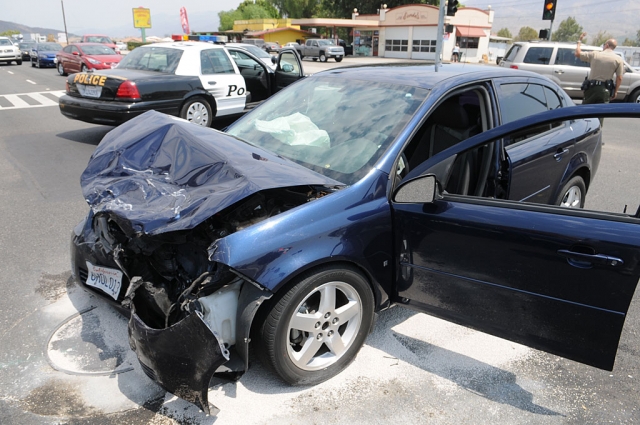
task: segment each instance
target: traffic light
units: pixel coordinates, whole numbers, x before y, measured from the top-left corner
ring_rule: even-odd
[[[545,40],[548,39],[549,35],[549,30],[547,29],[543,29],[539,30],[539,39]]]
[[[455,16],[456,13],[458,9],[459,1],[457,0],[448,0],[447,3],[447,10],[446,15],[449,16]],[[554,2],[554,6],[555,4],[555,0],[553,0]]]
[[[545,0],[544,5],[542,20],[554,20],[555,15],[556,11],[556,4],[557,0]]]

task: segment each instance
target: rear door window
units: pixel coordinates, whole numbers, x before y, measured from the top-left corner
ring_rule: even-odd
[[[503,60],[511,62],[515,61],[516,56],[517,54],[520,50],[522,46],[517,44],[514,44],[510,49],[506,55],[505,59]]]
[[[544,65],[548,65],[553,51],[553,47],[530,47],[527,52],[525,56],[523,61],[524,63]]]
[[[584,67],[589,67],[589,63],[581,61],[580,59],[575,56],[575,49],[569,48],[558,48],[557,54],[555,62],[556,65],[562,65]]]

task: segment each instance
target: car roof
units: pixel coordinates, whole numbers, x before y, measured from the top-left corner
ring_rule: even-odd
[[[516,44],[523,45],[527,44],[531,45],[535,45],[543,47],[549,47],[560,46],[575,47],[577,43],[575,42],[566,42],[548,41],[544,41],[532,40],[530,41],[520,41],[513,43]],[[581,48],[587,48],[600,49],[602,47],[585,44],[581,44]]]
[[[223,49],[224,46],[206,42],[194,41],[175,41],[173,42],[166,42],[154,43],[146,45],[140,46],[137,48],[151,48],[158,47],[171,48],[181,50],[194,50],[217,49],[215,48]]]
[[[473,81],[493,78],[508,77],[518,77],[546,79],[539,74],[532,72],[492,66],[460,64],[446,64],[442,66],[435,72],[434,66],[414,63],[402,63],[398,64],[369,65],[336,68],[313,74],[317,76],[334,76],[342,78],[405,85],[428,89],[432,88],[443,81],[450,80],[454,83],[462,84]]]

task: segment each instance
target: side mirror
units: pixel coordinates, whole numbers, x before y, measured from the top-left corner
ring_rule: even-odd
[[[432,203],[438,195],[437,190],[438,183],[435,175],[431,174],[427,174],[413,179],[401,185],[397,190],[393,198],[394,202],[399,203]]]
[[[277,63],[277,57],[275,56],[271,56],[271,61],[274,65],[275,64]]]
[[[79,56],[79,53],[77,51],[73,51],[72,54],[72,55]]]

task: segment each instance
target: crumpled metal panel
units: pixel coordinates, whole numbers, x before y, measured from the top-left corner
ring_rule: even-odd
[[[216,336],[207,326],[198,313],[191,314],[175,324],[165,329],[153,329],[145,324],[132,307],[132,312],[129,324],[129,339],[131,347],[135,352],[146,374],[166,390],[175,395],[198,406],[207,414],[211,413],[208,401],[208,393],[209,383],[216,369],[229,360],[229,355]]]
[[[344,185],[293,162],[218,131],[201,127],[155,111],[150,111],[121,125],[107,134],[96,149],[81,177],[83,195],[95,213],[108,212],[120,218],[124,232],[154,234],[193,228],[214,214],[242,199],[261,190],[302,185],[318,185],[339,186]]]

